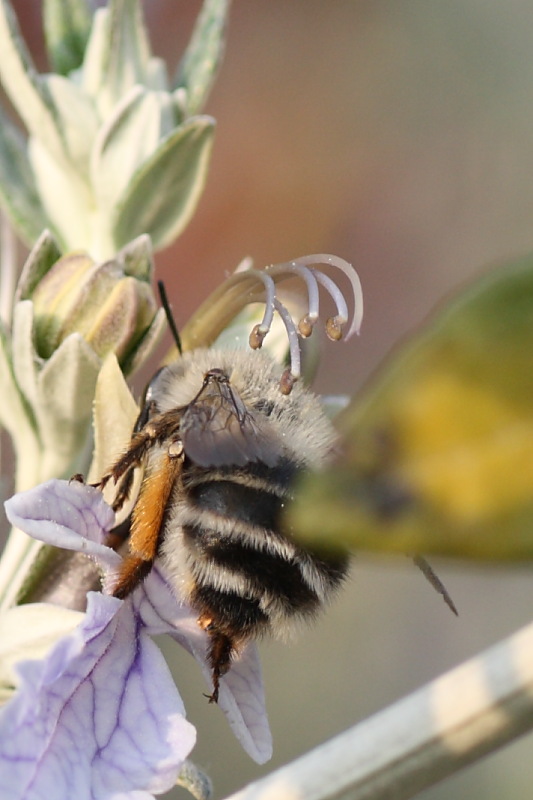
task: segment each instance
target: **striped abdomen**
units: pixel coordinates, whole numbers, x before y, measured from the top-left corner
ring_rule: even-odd
[[[216,631],[232,639],[233,646],[267,630],[280,637],[289,633],[293,623],[313,613],[340,582],[346,571],[345,558],[323,558],[303,550],[280,532],[281,512],[288,495],[288,486],[296,471],[295,465],[283,460],[275,467],[267,467],[259,463],[249,464],[245,468],[189,469],[180,490],[176,495],[167,525],[181,528],[181,545],[177,553],[175,538],[172,551],[163,543],[162,554],[168,567],[184,590],[190,604],[199,614],[201,624],[209,631]]]

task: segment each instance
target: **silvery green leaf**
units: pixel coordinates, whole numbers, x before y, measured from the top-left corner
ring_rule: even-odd
[[[191,39],[178,69],[176,80],[176,88],[182,87],[186,89],[188,101],[187,110],[189,115],[197,114],[204,105],[216,75],[223,56],[225,40],[226,25],[229,7],[229,0],[204,0],[203,6],[195,26]]]
[[[26,142],[20,132],[0,110],[0,203],[20,237],[27,243],[33,242],[46,225],[46,216],[35,188],[32,174],[27,155]]]
[[[49,61],[54,72],[65,75],[76,69],[81,65],[91,26],[92,14],[87,0],[44,0],[43,9],[43,17],[45,40]]]
[[[144,85],[155,91],[162,91],[168,93],[170,92],[166,61],[161,58],[155,57],[151,57],[148,62]]]
[[[30,448],[30,441],[34,445],[33,449],[37,448],[36,435],[32,423],[30,413],[21,396],[20,390],[14,377],[6,335],[2,327],[0,330],[0,392],[3,400],[0,406],[0,422],[9,432],[14,441],[16,450],[21,449],[23,445]]]
[[[119,247],[142,232],[149,233],[155,246],[160,248],[169,244],[183,229],[192,215],[204,185],[214,134],[214,121],[211,117],[201,116],[190,119],[164,139],[154,153],[139,169],[133,177],[125,194],[117,206],[112,229],[115,246]]]
[[[175,118],[170,97],[167,93],[149,91],[136,84],[115,108],[100,131],[94,145],[91,161],[91,174],[98,210],[105,217],[126,189],[128,184],[135,172],[156,149],[160,140],[170,133],[175,126]]]
[[[146,84],[149,73],[150,49],[139,0],[111,0],[107,9],[100,9],[95,13],[91,35],[87,47],[83,67],[82,77],[83,87],[95,100],[102,118],[106,117],[120,100],[135,84]]]
[[[16,301],[28,299],[31,295],[36,286],[53,265],[61,256],[61,252],[54,236],[48,230],[44,230],[40,235],[26,260],[19,279],[17,287]]]
[[[147,282],[151,282],[154,269],[153,254],[153,250],[150,238],[148,235],[143,234],[127,244],[116,256],[116,260],[122,267],[125,274]]]
[[[45,83],[38,74],[20,34],[18,23],[8,0],[0,0],[0,78],[6,92],[29,132],[39,136],[49,149],[59,155],[65,152],[61,130],[52,98]]]
[[[211,800],[213,793],[212,783],[208,775],[196,766],[194,763],[187,759],[184,763],[176,782],[176,785],[182,787],[188,791],[195,800]]]
[[[42,546],[41,542],[36,542],[20,530],[13,528],[9,535],[0,559],[0,613],[4,611],[14,603],[30,564],[33,558]],[[17,484],[18,489],[24,484]],[[29,483],[24,488],[28,488]]]
[[[142,339],[137,342],[130,361],[126,361],[123,365],[124,373],[128,375],[135,373],[138,368],[150,358],[161,339],[166,327],[166,316],[163,309],[159,309],[156,314],[150,326]]]
[[[68,157],[77,172],[87,179],[91,145],[98,131],[99,123],[91,98],[75,83],[62,76],[53,74],[44,77],[45,83],[55,108],[59,125]],[[39,133],[34,131],[33,135],[40,138]]]
[[[38,376],[38,401],[35,409],[44,448],[44,461],[49,457],[49,469],[44,466],[44,471],[50,471],[49,477],[54,474],[63,474],[72,459],[84,445],[87,436],[95,387],[101,362],[92,349],[79,334],[74,333],[66,339],[45,364]],[[52,464],[58,473],[51,472]]]
[[[48,218],[48,227],[52,229],[59,242],[61,250],[87,249],[96,257],[100,256],[99,242],[93,242],[92,225],[94,206],[91,193],[87,184],[80,176],[75,167],[63,158],[56,159],[46,150],[38,139],[32,138],[29,143],[29,156],[39,194]]]
[[[124,451],[128,445],[139,410],[127,385],[115,354],[109,354],[106,358],[99,373],[95,390],[93,407],[94,451],[93,459],[88,476],[89,483],[98,481],[120,453]]]
[[[32,409],[38,400],[37,383],[37,373],[43,362],[36,353],[33,341],[34,316],[33,303],[27,299],[16,304],[13,312],[12,333],[12,360],[15,378],[20,389]]]

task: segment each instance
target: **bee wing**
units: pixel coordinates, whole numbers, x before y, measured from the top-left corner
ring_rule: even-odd
[[[262,462],[268,466],[274,466],[280,458],[281,450],[280,443],[276,433],[267,421],[258,420],[256,416],[246,408],[234,391],[230,395],[207,396],[197,400],[188,407],[183,416],[180,431],[185,453],[196,464],[203,467],[229,465],[242,466],[250,462]]]

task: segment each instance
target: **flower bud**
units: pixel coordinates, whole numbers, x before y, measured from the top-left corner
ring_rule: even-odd
[[[109,352],[114,352],[122,366],[129,362],[137,345],[151,326],[156,314],[157,308],[151,287],[147,281],[126,274],[119,258],[98,265],[86,253],[73,253],[59,258],[37,285],[31,295],[34,307],[34,332],[36,353],[47,360],[69,335],[75,332],[80,334],[102,360]]]

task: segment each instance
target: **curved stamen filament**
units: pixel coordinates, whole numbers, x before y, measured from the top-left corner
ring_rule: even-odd
[[[325,254],[313,254],[280,264],[271,265],[262,270],[252,269],[249,261],[243,262],[237,269],[204,303],[181,332],[184,352],[193,348],[211,344],[238,312],[251,303],[264,303],[265,308],[261,322],[252,329],[249,338],[249,345],[254,349],[260,348],[272,325],[274,310],[278,313],[286,330],[289,344],[290,369],[285,372],[282,381],[282,391],[289,393],[295,380],[299,379],[301,355],[298,336],[306,337],[310,335],[319,316],[320,287],[327,291],[336,306],[336,314],[325,322],[326,334],[333,340],[347,339],[360,329],[363,313],[363,305],[361,285],[357,274],[350,264],[337,256]],[[307,295],[307,311],[297,324],[277,295],[277,285],[283,281],[297,277],[306,283]],[[320,264],[336,268],[344,274],[350,282],[353,298],[353,312],[350,325],[343,338],[343,329],[350,317],[344,294],[334,279],[322,272]]]
[[[290,365],[290,371],[285,371],[282,377],[280,386],[281,390],[284,394],[289,394],[295,381],[298,380],[301,374],[301,355],[298,337],[298,332],[294,320],[285,306],[276,298],[274,302],[276,310],[280,316],[286,329],[289,343]]]
[[[333,318],[326,320],[326,332],[329,337],[337,341],[342,333],[342,327],[348,320],[348,308],[344,296],[335,282],[328,276],[323,273],[319,270],[313,269],[317,282],[321,284],[329,293],[336,305],[337,309],[337,315]],[[331,335],[330,330],[333,326],[338,331],[340,336]]]
[[[311,335],[314,326],[319,317],[319,291],[316,277],[314,271],[305,266],[298,263],[298,261],[293,261],[282,264],[272,265],[266,268],[269,274],[273,276],[279,277],[283,276],[288,277],[295,275],[301,277],[306,283],[308,295],[308,309],[307,314],[303,317],[298,326],[300,334],[306,338]]]
[[[306,266],[312,266],[320,264],[326,264],[336,268],[343,272],[350,282],[354,300],[354,311],[351,325],[344,336],[344,340],[348,340],[354,333],[359,333],[363,316],[363,297],[361,285],[358,274],[348,262],[341,258],[333,255],[325,254],[314,254],[297,258],[297,263]],[[325,277],[321,270],[314,270],[318,280],[325,286],[323,282],[318,276],[319,274]],[[339,295],[343,295],[337,287]],[[335,302],[337,302],[336,297],[334,297]]]
[[[260,323],[255,326],[250,336],[250,346],[254,349],[260,348],[264,338],[269,331],[272,325],[273,316],[276,305],[276,288],[275,283],[272,277],[264,272],[254,269],[242,273],[248,276],[253,275],[264,284],[265,292],[265,300],[264,298],[265,309],[263,317]]]

